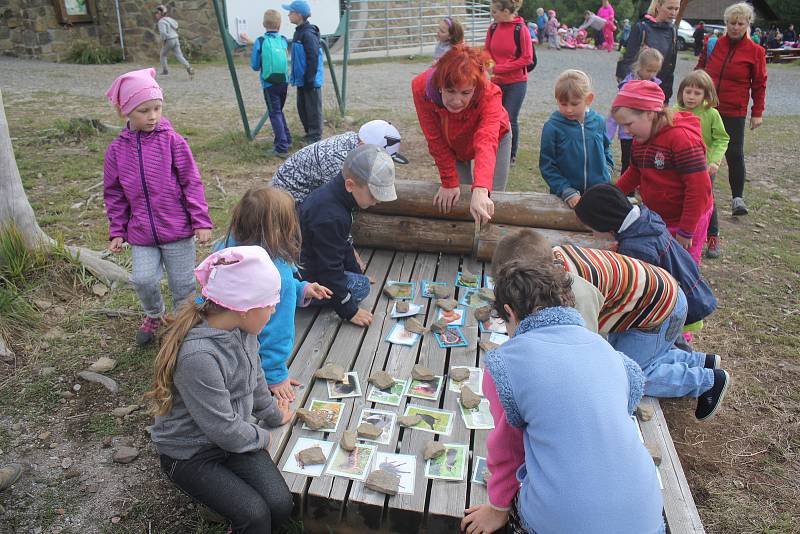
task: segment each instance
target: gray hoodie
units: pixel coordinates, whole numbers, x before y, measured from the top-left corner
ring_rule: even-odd
[[[178,32],[177,34],[178,25],[177,21],[170,17],[165,16],[160,19],[157,24],[160,36],[163,41],[170,39],[178,38]]]
[[[268,388],[260,363],[258,338],[238,330],[229,331],[212,328],[204,322],[190,330],[180,348],[173,377],[173,406],[166,416],[157,416],[151,430],[151,436],[159,453],[178,459],[188,459],[204,448],[217,447],[229,452],[238,453],[267,448],[269,441],[269,431],[247,421],[251,414],[269,427],[280,426],[282,415]]]

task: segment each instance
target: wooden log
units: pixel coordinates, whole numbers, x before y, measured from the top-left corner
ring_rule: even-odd
[[[535,192],[507,192],[497,191],[490,194],[495,206],[495,213],[491,223],[532,227],[579,231],[586,231],[586,227],[581,223],[570,208],[554,195]],[[407,180],[399,180],[395,182],[398,199],[392,202],[380,203],[367,210],[371,213],[463,221],[474,221],[469,210],[471,195],[469,186],[461,186],[460,199],[449,213],[443,215],[433,203],[433,199],[439,187],[439,182],[431,182]]]

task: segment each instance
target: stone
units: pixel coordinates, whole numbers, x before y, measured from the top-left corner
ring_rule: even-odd
[[[100,384],[113,394],[117,394],[119,391],[119,387],[116,381],[110,378],[92,371],[81,371],[76,375],[80,378],[86,381]]]
[[[484,300],[490,302],[495,302],[495,294],[493,290],[489,288],[482,288],[478,291],[478,295]]]
[[[406,319],[404,324],[404,328],[408,331],[413,333],[422,334],[426,333],[427,329],[414,317],[409,317],[411,318]]]
[[[386,284],[383,289],[383,293],[390,298],[395,299],[401,294],[402,290],[401,286],[393,284]]]
[[[51,432],[50,431],[46,431],[41,433],[37,436],[39,440],[43,441],[47,441],[51,436]]]
[[[374,440],[381,436],[383,429],[378,427],[371,423],[364,422],[357,427],[357,431],[358,437]]]
[[[468,379],[470,375],[469,369],[462,367],[451,367],[449,375],[452,380],[456,382],[462,382]]]
[[[112,460],[117,463],[126,464],[130,463],[136,459],[139,454],[139,450],[134,447],[125,446],[121,446],[113,453]]]
[[[402,416],[398,417],[397,421],[401,426],[406,427],[412,427],[421,422],[422,420],[419,414],[412,414],[414,415]]]
[[[55,373],[57,369],[54,367],[42,367],[39,371],[39,376],[42,377],[47,377]]]
[[[41,311],[45,311],[49,309],[54,305],[51,301],[40,299],[35,299],[34,302],[35,306]]]
[[[458,302],[455,299],[449,298],[447,299],[437,299],[435,303],[440,308],[446,311],[451,311],[458,306]]]
[[[72,467],[74,461],[70,458],[63,458],[61,462],[61,465],[62,469],[66,470]]]
[[[429,381],[433,380],[435,376],[432,370],[420,364],[416,364],[412,369],[411,374],[412,378],[416,380],[425,381]]]
[[[460,279],[462,283],[472,285],[477,284],[478,276],[472,273],[466,268],[462,268]]]
[[[445,448],[441,442],[435,441],[430,441],[426,443],[423,456],[425,460],[436,458],[440,456],[445,453]]]
[[[487,352],[488,352],[495,349],[501,346],[497,344],[487,340],[481,340],[478,344],[480,348]]]
[[[662,461],[662,457],[660,449],[656,444],[646,444],[646,447],[656,466],[660,466]]]
[[[299,408],[296,413],[306,425],[313,430],[318,430],[326,427],[327,423],[326,419],[320,414],[314,411],[312,411],[306,408]]]
[[[356,443],[357,434],[352,431],[345,431],[342,436],[339,444],[342,449],[346,451],[351,451],[355,449]]]
[[[13,425],[12,423],[11,429],[15,432],[20,432],[23,428],[23,427],[22,423],[14,423]]]
[[[88,370],[94,372],[98,373],[102,373],[107,372],[113,370],[116,365],[116,360],[108,357],[102,356],[95,362],[89,366]]]
[[[382,370],[374,373],[369,377],[368,382],[373,384],[379,389],[383,390],[391,388],[395,382],[394,378],[387,372]]]
[[[124,417],[129,415],[141,407],[137,404],[133,404],[123,407],[119,407],[112,410],[112,414],[116,417]]]
[[[398,301],[395,306],[396,306],[396,312],[399,313],[408,313],[410,308],[410,305],[408,301]]]
[[[108,292],[108,287],[101,283],[95,283],[92,287],[92,291],[94,295],[101,297],[105,296]]]
[[[430,292],[438,299],[448,299],[452,294],[452,288],[448,285],[431,285],[430,288]]]
[[[473,391],[468,385],[464,385],[461,389],[460,401],[463,407],[467,409],[472,409],[478,407],[482,399],[482,398]]]
[[[653,408],[645,405],[639,404],[636,409],[636,415],[642,422],[646,422],[651,420],[654,414]]]
[[[324,464],[326,462],[326,458],[320,446],[316,445],[300,451],[296,455],[297,461],[303,466]]]
[[[369,474],[365,482],[365,486],[369,489],[390,495],[396,495],[399,490],[400,477],[382,469],[379,469]]]
[[[345,370],[340,365],[333,363],[326,363],[323,367],[314,372],[314,376],[316,378],[341,382],[345,381]]]
[[[79,392],[82,387],[81,384],[74,384],[72,387],[73,391],[77,393],[78,392]]]
[[[64,478],[68,480],[71,479],[81,476],[81,472],[77,469],[73,468],[71,468],[64,471]]]
[[[489,320],[491,316],[492,310],[492,306],[484,306],[475,309],[473,313],[474,316],[477,321],[482,322]]]
[[[440,318],[430,325],[430,332],[442,334],[449,328],[449,321],[445,318]]]

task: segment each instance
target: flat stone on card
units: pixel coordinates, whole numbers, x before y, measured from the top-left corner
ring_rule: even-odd
[[[435,376],[432,370],[420,364],[416,364],[412,369],[411,374],[412,378],[416,380],[425,381],[429,381],[433,380]]]
[[[636,407],[636,415],[642,422],[646,422],[652,419],[654,413],[652,407],[640,404]]]
[[[356,440],[357,436],[356,432],[350,431],[345,431],[342,435],[340,442],[340,446],[343,450],[347,451],[351,451],[355,449],[356,445]]]
[[[493,290],[489,288],[482,288],[478,291],[478,295],[484,300],[494,302],[495,300],[495,294]]]
[[[318,430],[326,427],[327,421],[322,415],[314,411],[312,411],[306,408],[299,408],[297,411],[297,415],[307,426],[313,430]]]
[[[486,306],[476,308],[473,313],[474,316],[477,321],[482,322],[486,321],[490,319],[492,310],[492,306]]]
[[[404,427],[412,427],[421,422],[423,420],[419,414],[414,414],[412,415],[408,415],[400,416],[397,420],[400,425]]]
[[[368,382],[373,384],[379,389],[384,390],[388,389],[394,385],[395,381],[391,375],[385,371],[381,370],[374,373],[369,377]]]
[[[390,495],[396,495],[399,490],[400,477],[382,469],[379,469],[369,474],[365,482],[365,487],[370,489],[376,491]]]
[[[461,274],[460,278],[462,283],[467,284],[476,284],[478,277],[465,268],[462,268]]]
[[[401,291],[401,287],[395,284],[388,284],[384,286],[383,291],[384,294],[393,299],[395,299],[400,295]]]
[[[311,447],[301,450],[296,456],[297,461],[304,466],[311,465],[318,465],[326,463],[326,458],[319,444]]]
[[[405,320],[404,327],[407,331],[418,334],[425,334],[428,330],[424,326],[419,320],[413,317],[411,317]]]
[[[383,433],[383,429],[380,428],[370,423],[363,422],[357,427],[357,431],[358,437],[369,439],[377,439]]]
[[[338,382],[344,382],[346,377],[345,371],[340,365],[333,363],[326,363],[323,367],[315,371],[314,377],[321,379],[330,380]]]
[[[426,443],[424,450],[424,459],[427,460],[439,457],[440,456],[445,453],[445,448],[441,442],[435,441],[430,441]]]
[[[482,399],[482,398],[475,393],[468,385],[461,386],[460,400],[463,407],[467,409],[472,409],[478,407]]]
[[[462,382],[470,377],[470,372],[468,368],[462,367],[451,367],[450,369],[449,376],[453,381],[458,382]]]
[[[398,301],[395,305],[396,312],[399,313],[408,313],[410,308],[410,305],[408,301]]]
[[[451,311],[457,307],[458,303],[455,299],[449,298],[446,299],[437,299],[435,303],[436,303],[436,307],[437,306],[445,311]]]
[[[432,332],[442,334],[449,326],[449,321],[445,318],[440,318],[430,325],[430,331]]]
[[[438,299],[445,299],[449,298],[452,294],[452,287],[445,285],[438,284],[430,286],[430,292]]]
[[[487,340],[481,340],[478,344],[480,348],[487,352],[488,352],[495,349],[501,346],[497,344]]]

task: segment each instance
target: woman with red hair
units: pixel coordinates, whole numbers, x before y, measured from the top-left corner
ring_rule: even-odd
[[[477,50],[464,45],[454,47],[438,60],[437,65],[415,77],[412,82],[412,92],[419,121],[428,144],[429,151],[438,168],[442,184],[432,202],[444,213],[449,212],[460,197],[459,183],[471,184],[472,193],[470,211],[476,222],[488,222],[494,214],[494,205],[489,196],[493,189],[504,190],[508,179],[512,139],[508,114],[503,107],[501,89],[487,79],[484,56]]]

